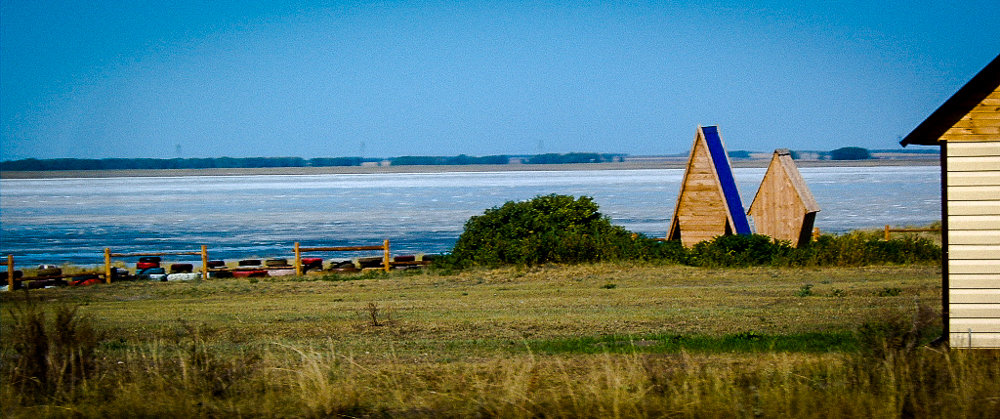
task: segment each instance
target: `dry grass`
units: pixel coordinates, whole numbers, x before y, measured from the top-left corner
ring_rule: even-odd
[[[732,352],[711,345],[686,349],[662,345],[672,336],[699,337],[720,342],[739,332],[744,336],[849,335],[859,325],[890,312],[905,316],[916,315],[918,304],[935,305],[940,299],[939,270],[928,266],[815,269],[708,269],[638,264],[605,264],[467,271],[445,276],[436,272],[404,273],[345,281],[340,278],[227,279],[184,283],[135,282],[75,289],[42,290],[33,294],[46,307],[75,303],[105,337],[96,350],[97,372],[77,385],[72,394],[56,394],[39,404],[7,385],[0,389],[5,416],[307,416],[498,416],[633,417],[656,416],[895,416],[909,412],[941,416],[946,400],[970,417],[996,411],[999,402],[995,395],[1000,369],[996,353],[942,353],[927,349],[867,356],[857,350]],[[3,348],[5,379],[13,354],[5,341]],[[3,294],[4,306],[18,304],[21,293]],[[10,312],[1,317],[4,337],[12,331]],[[604,345],[617,340],[629,343],[619,350]],[[812,284],[810,296],[796,296],[805,284]],[[899,295],[885,296],[886,288],[899,289]]]

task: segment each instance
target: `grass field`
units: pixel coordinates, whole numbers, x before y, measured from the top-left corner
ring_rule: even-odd
[[[34,306],[47,314],[49,336],[78,336],[90,324],[98,336],[76,352],[89,354],[83,362],[50,348],[46,380],[26,380],[25,293],[3,293],[2,402],[4,417],[55,416],[141,416],[446,417],[450,416],[555,417],[724,417],[989,416],[1000,411],[1000,355],[994,352],[943,351],[919,346],[940,333],[940,269],[936,266],[793,269],[763,268],[713,269],[633,263],[466,270],[455,273],[433,271],[342,277],[232,279],[175,283],[143,282],[32,291]],[[51,325],[67,307],[77,307],[78,327]]]

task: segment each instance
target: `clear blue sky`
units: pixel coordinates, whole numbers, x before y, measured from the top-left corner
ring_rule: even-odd
[[[452,2],[90,1],[3,0],[0,4],[0,159],[71,157],[365,156],[526,154],[575,151],[662,154],[686,151],[698,125],[719,124],[728,148],[767,151],[778,147],[827,150],[849,145],[889,149],[1000,52],[1000,6],[995,0],[950,2],[933,1],[563,2]]]

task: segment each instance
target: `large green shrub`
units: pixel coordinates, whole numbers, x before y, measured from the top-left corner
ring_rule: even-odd
[[[483,214],[469,219],[451,254],[451,261],[461,266],[474,265],[494,266],[505,264],[522,264],[529,265],[551,262],[570,263],[639,258],[640,254],[633,241],[631,233],[619,226],[612,225],[609,218],[599,213],[597,204],[589,197],[576,198],[569,196],[552,194],[520,202],[508,202],[501,206],[489,209]]]

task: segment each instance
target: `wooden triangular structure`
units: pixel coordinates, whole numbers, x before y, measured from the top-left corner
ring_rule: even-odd
[[[780,240],[789,242],[794,246],[802,246],[810,241],[816,214],[820,209],[803,179],[787,149],[777,149],[774,153],[757,194],[751,204],[748,213],[753,219],[756,232]]]
[[[691,246],[699,242],[723,235],[734,234],[752,234],[750,229],[735,182],[727,153],[717,126],[698,127],[667,236],[671,240],[680,239],[684,246]]]

